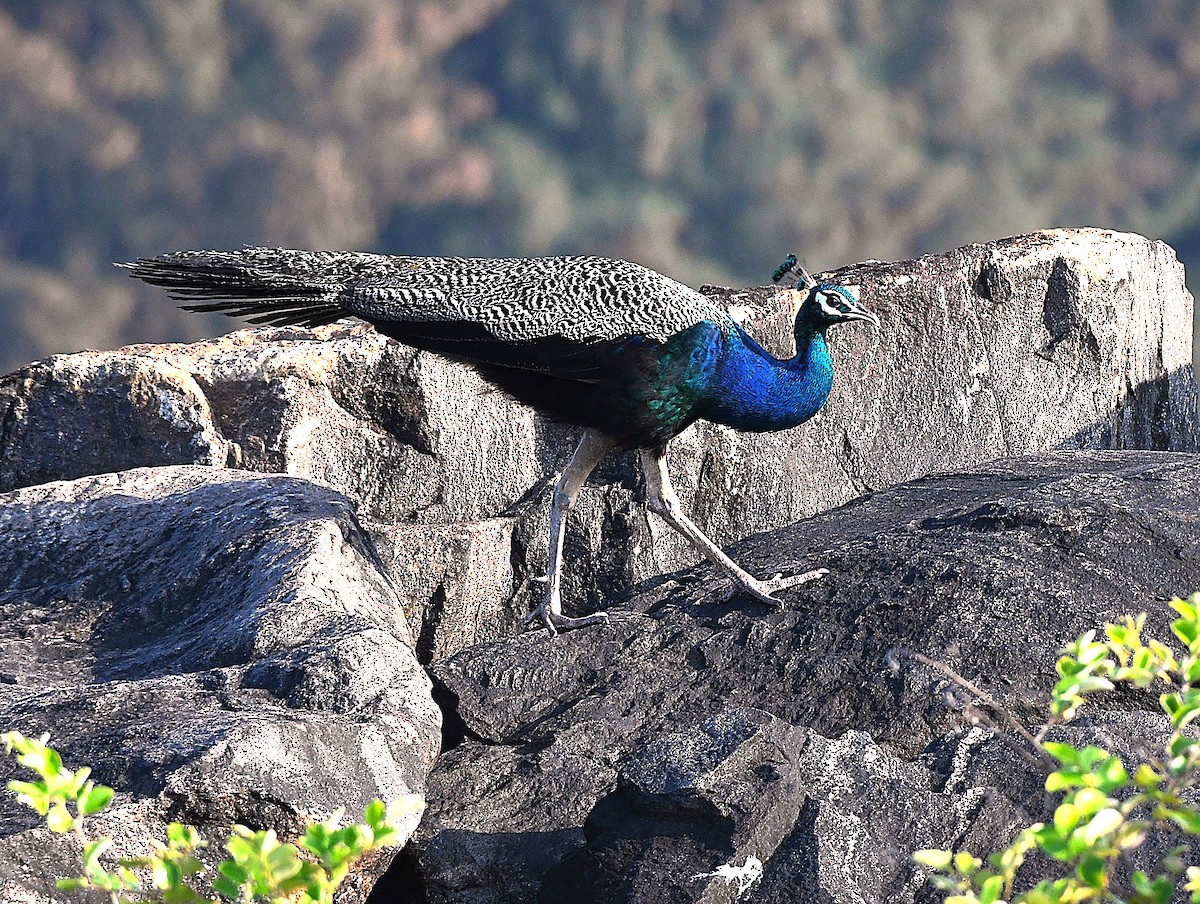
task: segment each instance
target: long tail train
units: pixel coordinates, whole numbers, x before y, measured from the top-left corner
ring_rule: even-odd
[[[168,254],[116,265],[128,270],[131,276],[166,289],[172,299],[187,303],[180,305],[185,311],[216,312],[245,319],[254,324],[319,326],[347,317],[351,313],[340,302],[343,286],[316,278],[309,268],[304,268],[300,260],[290,261],[287,252],[275,250],[270,268],[261,266],[257,253],[264,249],[247,249],[242,252],[187,252]]]

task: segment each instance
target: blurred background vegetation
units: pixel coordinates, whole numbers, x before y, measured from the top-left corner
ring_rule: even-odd
[[[761,284],[786,252],[796,249],[812,269],[926,253],[1043,227],[1089,225],[1131,230],[1170,242],[1193,269],[1200,261],[1200,5],[1192,0],[1004,0],[523,0],[0,0],[0,372],[50,353],[205,335],[228,330],[231,323],[185,315],[116,271],[110,262],[171,249],[255,244],[467,255],[598,253],[637,259],[688,283]]]

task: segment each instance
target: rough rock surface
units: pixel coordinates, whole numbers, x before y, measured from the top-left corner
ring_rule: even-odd
[[[1147,610],[1152,631],[1167,637],[1168,599],[1200,589],[1200,455],[1132,451],[1075,451],[1015,459],[960,473],[919,479],[737,545],[736,553],[760,572],[794,573],[821,562],[832,575],[786,593],[783,611],[740,599],[725,603],[707,565],[674,576],[635,596],[604,624],[548,639],[529,634],[471,648],[431,668],[456,746],[441,755],[430,777],[429,807],[406,867],[431,904],[569,900],[658,902],[734,900],[737,885],[710,874],[757,858],[764,866],[746,901],[894,902],[932,900],[908,855],[921,846],[961,846],[986,853],[1042,814],[1041,776],[986,730],[967,727],[943,696],[944,676],[906,657],[898,674],[885,664],[887,650],[898,647],[933,655],[971,679],[1031,726],[1043,719],[1058,650],[1065,642],[1122,614]],[[1154,696],[1126,697],[1057,732],[1131,753],[1165,731]]]
[[[389,342],[365,328],[340,325],[317,330],[257,330],[189,346],[147,346],[50,358],[0,379],[0,490],[143,465],[198,463],[291,474],[325,482],[354,499],[406,598],[406,611],[426,661],[513,631],[515,616],[529,608],[528,580],[544,570],[548,494],[530,491],[564,465],[575,437],[491,390],[466,367]],[[836,272],[832,278],[861,286],[863,300],[883,318],[880,331],[859,324],[831,331],[838,378],[828,406],[813,422],[783,433],[754,436],[700,423],[673,443],[669,460],[681,497],[697,523],[722,544],[811,515],[869,492],[919,476],[1021,454],[1060,448],[1200,449],[1190,357],[1192,301],[1171,248],[1137,236],[1094,230],[1063,230],[1028,235],[903,262],[862,264]],[[564,600],[569,611],[601,608],[645,579],[696,561],[697,555],[661,522],[645,515],[632,455],[606,461],[583,494],[568,533]],[[791,355],[792,292],[773,289],[711,290],[745,313],[747,327],[777,354]]]
[[[194,824],[207,835],[216,854],[232,822],[297,834],[308,817],[322,818],[339,805],[354,814],[375,796],[388,800],[408,791],[421,793],[440,742],[440,719],[397,597],[345,496],[302,479],[187,466],[139,469],[22,489],[0,495],[0,728],[32,735],[48,732],[70,766],[92,765],[95,778],[118,789],[113,816],[100,821],[135,853],[174,819]],[[37,817],[8,794],[0,795],[0,900],[50,901],[54,876],[74,873],[80,861],[74,840],[33,828]],[[18,767],[8,756],[0,759],[0,780],[14,776]],[[377,858],[367,870],[381,873],[388,858]]]

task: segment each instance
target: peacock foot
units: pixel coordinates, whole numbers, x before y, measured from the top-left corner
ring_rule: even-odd
[[[562,614],[557,607],[551,605],[551,601],[547,598],[544,602],[522,619],[522,624],[529,624],[538,618],[551,635],[556,635],[561,631],[587,626],[606,621],[608,617],[608,613],[603,611],[580,617],[569,617]]]
[[[725,601],[729,602],[739,594],[745,593],[764,603],[779,608],[783,602],[772,593],[805,584],[829,574],[829,568],[819,568],[801,574],[784,577],[781,572],[766,580],[752,580],[752,582],[735,582]]]

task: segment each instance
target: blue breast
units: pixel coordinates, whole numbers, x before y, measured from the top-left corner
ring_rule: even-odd
[[[702,417],[743,431],[758,432],[781,430],[795,426],[812,417],[827,401],[833,382],[833,364],[823,333],[816,332],[807,337],[797,337],[799,346],[796,358],[783,361],[775,358],[738,327],[727,335],[702,407]]]

